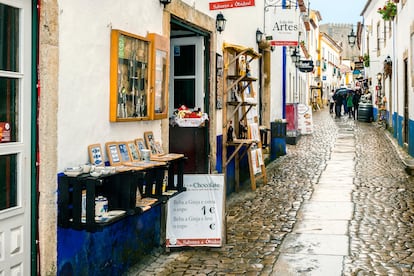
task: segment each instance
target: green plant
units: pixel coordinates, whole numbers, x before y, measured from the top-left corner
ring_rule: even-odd
[[[369,67],[370,65],[370,58],[369,54],[365,53],[363,57],[364,67]]]
[[[396,4],[392,1],[388,1],[381,9],[381,7],[376,11],[381,15],[384,20],[393,20],[397,13],[397,8]]]

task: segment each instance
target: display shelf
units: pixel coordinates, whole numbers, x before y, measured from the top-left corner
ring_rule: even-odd
[[[167,202],[170,198],[185,190],[183,186],[183,163],[186,158],[182,155],[174,155],[169,161],[157,162],[159,165],[148,167],[129,167],[112,174],[104,175],[93,177],[88,174],[83,174],[76,176],[67,176],[63,174],[58,174],[58,225],[64,228],[72,228],[78,230],[85,230],[91,232],[101,231],[106,226],[116,222],[130,215],[140,214],[144,212],[148,209],[137,206],[137,191],[139,191],[139,198],[147,198],[152,197],[158,200],[148,205],[151,208],[159,204]],[[108,199],[108,211],[119,211],[119,214],[111,217],[96,218],[95,209],[95,198],[102,195]],[[171,176],[168,180],[168,184],[163,188],[163,184],[166,173]],[[176,184],[174,181],[174,174],[177,173]]]
[[[223,59],[225,64],[223,77],[224,81],[223,90],[223,97],[225,104],[223,104],[223,150],[222,159],[223,173],[227,175],[227,167],[232,160],[235,164],[235,188],[238,192],[240,182],[239,178],[240,170],[239,166],[240,160],[247,152],[248,158],[250,179],[252,191],[256,189],[256,178],[263,178],[266,183],[266,170],[261,152],[262,146],[258,127],[253,128],[253,125],[257,126],[258,118],[253,108],[257,106],[256,96],[253,87],[253,82],[259,80],[251,75],[250,63],[261,58],[261,55],[251,48],[236,45],[224,44],[223,51]],[[229,156],[228,152],[228,147],[235,148]],[[234,138],[234,132],[238,134]]]

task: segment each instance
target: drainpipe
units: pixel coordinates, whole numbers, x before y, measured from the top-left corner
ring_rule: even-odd
[[[31,77],[32,81],[31,88],[31,96],[32,100],[31,105],[31,180],[31,254],[31,275],[40,275],[40,267],[38,267],[38,259],[40,259],[39,253],[38,218],[38,185],[39,181],[38,176],[39,155],[38,132],[38,98],[40,95],[40,86],[38,82],[38,72],[37,70],[39,63],[38,59],[39,55],[39,46],[38,42],[39,26],[40,4],[39,0],[32,0],[32,55],[31,59],[32,63]]]
[[[286,68],[286,46],[283,46],[282,51],[282,118],[285,119],[286,117],[286,75],[287,75]],[[286,0],[282,0],[282,9],[286,9]]]

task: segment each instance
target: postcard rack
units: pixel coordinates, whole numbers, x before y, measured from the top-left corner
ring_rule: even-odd
[[[252,190],[256,190],[256,179],[263,178],[267,183],[266,170],[261,150],[262,148],[258,124],[258,117],[256,109],[257,101],[254,90],[252,85],[257,79],[251,76],[250,67],[250,63],[261,58],[260,54],[254,51],[254,49],[230,44],[224,44],[223,51],[224,68],[223,77],[224,81],[223,88],[223,150],[222,159],[223,173],[227,175],[227,167],[234,158],[235,166],[235,190],[239,191],[240,175],[240,161],[247,152],[251,186]]]

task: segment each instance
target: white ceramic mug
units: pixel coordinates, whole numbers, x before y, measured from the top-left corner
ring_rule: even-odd
[[[142,161],[143,159],[145,162],[149,162],[150,160],[150,150],[146,149],[142,149],[141,152]]]

